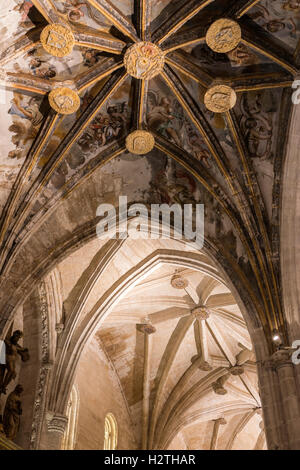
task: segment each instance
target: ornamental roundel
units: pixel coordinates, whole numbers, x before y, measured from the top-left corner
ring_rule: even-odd
[[[227,112],[235,106],[237,97],[235,91],[230,87],[226,85],[217,85],[208,89],[204,97],[204,102],[207,109],[215,113],[220,113]]]
[[[223,18],[216,21],[210,26],[207,32],[206,37],[206,42],[209,47],[214,51],[218,53],[226,53],[231,51],[237,47],[241,39],[241,29],[238,23],[232,20]]]
[[[185,289],[188,285],[188,281],[185,279],[180,275],[174,275],[171,280],[171,286],[177,289]]]
[[[75,39],[73,34],[69,27],[61,24],[51,24],[46,26],[41,33],[40,39],[43,47],[47,52],[54,56],[59,57],[63,57],[71,53],[73,49],[75,43]]]
[[[71,114],[75,112],[79,109],[80,105],[80,99],[77,93],[73,90],[66,87],[54,88],[50,93],[48,98],[50,105],[57,113],[64,114]]]
[[[124,56],[124,65],[129,75],[130,75],[138,79],[143,79],[148,80],[159,74],[162,70],[164,66],[165,58],[165,54],[159,47],[154,44],[150,42],[138,42],[129,47]]]
[[[136,130],[129,134],[126,139],[126,147],[129,152],[133,154],[142,155],[149,153],[153,149],[155,142],[155,140],[153,136],[150,132],[142,130]]]
[[[208,309],[204,306],[196,306],[192,311],[192,312],[198,319],[202,320],[206,320],[208,319],[210,315]]]

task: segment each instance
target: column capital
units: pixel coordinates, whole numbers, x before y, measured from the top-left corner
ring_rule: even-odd
[[[266,360],[262,363],[265,367],[270,368],[276,370],[281,367],[287,366],[288,365],[292,365],[291,359],[291,355],[294,350],[293,349],[293,348],[286,347],[282,347],[277,350]]]
[[[156,329],[152,324],[148,323],[144,323],[142,324],[137,324],[136,326],[138,331],[139,331],[145,334],[150,335],[156,332]]]
[[[221,418],[214,419],[213,421],[218,424],[221,425],[226,425],[227,423],[227,422],[224,417],[219,417]]]
[[[55,414],[48,412],[47,421],[47,428],[49,432],[54,432],[63,435],[65,432],[67,426],[68,420],[68,419],[65,415]]]

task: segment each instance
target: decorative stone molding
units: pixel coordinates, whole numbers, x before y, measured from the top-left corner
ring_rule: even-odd
[[[48,428],[48,425],[52,420],[55,414],[55,413],[49,410],[48,409],[45,413],[45,418],[47,425]]]
[[[130,75],[138,79],[145,79],[149,80],[157,75],[163,70],[165,59],[165,53],[156,45],[150,42],[138,42],[129,47],[126,52],[124,56],[124,65],[129,75]]]
[[[215,52],[220,53],[225,53],[231,51],[237,47],[241,39],[241,29],[238,23],[230,19],[225,18],[221,18],[213,23],[209,28],[206,34],[206,42],[209,47]]]
[[[48,374],[53,364],[49,362],[49,336],[48,313],[48,305],[46,288],[44,280],[39,285],[38,291],[39,293],[40,307],[41,329],[41,357],[42,361],[39,376],[33,408],[33,418],[30,442],[30,449],[36,449],[39,441],[39,435],[40,435],[43,417],[43,410],[44,398]]]
[[[155,144],[155,140],[153,136],[150,132],[143,130],[136,130],[129,134],[126,139],[126,148],[130,153],[138,155],[143,155],[149,153],[153,149]]]
[[[53,367],[53,362],[47,362],[42,364],[45,369],[46,370],[50,371]]]
[[[67,25],[57,24],[54,23],[46,26],[41,33],[40,38],[43,48],[49,53],[54,56],[59,57],[63,57],[70,54],[72,51],[75,43],[75,39],[73,34],[71,30]]]
[[[67,417],[63,415],[56,414],[47,422],[47,426],[48,432],[55,432],[59,434],[64,435],[68,423],[68,419]]]

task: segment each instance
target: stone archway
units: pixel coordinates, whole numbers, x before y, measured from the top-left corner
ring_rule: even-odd
[[[136,284],[140,278],[145,276],[160,264],[171,264],[175,266],[188,266],[200,271],[205,272],[215,279],[223,279],[204,253],[194,253],[180,250],[180,243],[184,248],[184,243],[177,242],[177,249],[157,249],[151,253],[151,247],[149,256],[139,262],[135,259],[132,265],[127,265],[123,275],[114,273],[114,277],[107,282],[110,276],[110,263],[114,257],[128,249],[125,242],[109,241],[107,246],[103,247],[103,253],[107,252],[107,258],[103,258],[101,251],[96,254],[90,265],[90,271],[86,270],[82,276],[82,289],[78,291],[79,281],[76,290],[75,297],[71,292],[69,296],[73,304],[67,301],[66,305],[71,314],[67,322],[66,327],[60,338],[61,347],[59,348],[57,360],[52,371],[51,390],[48,396],[49,401],[48,407],[54,420],[64,416],[66,405],[76,368],[82,352],[93,333],[118,300]],[[88,297],[98,279],[102,280],[104,287],[96,305],[88,304]],[[81,319],[79,329],[76,327],[81,310],[85,308],[85,318]],[[262,330],[258,328],[256,332],[256,338],[261,336]],[[227,277],[227,281],[231,288],[235,290],[231,280]],[[239,298],[239,303],[245,311],[242,302]],[[260,339],[260,348],[264,339]],[[143,253],[147,252],[144,244]],[[252,322],[251,315],[248,321]]]

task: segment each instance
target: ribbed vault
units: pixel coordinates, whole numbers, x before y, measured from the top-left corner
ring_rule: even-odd
[[[207,256],[189,250],[188,245],[175,241],[128,240],[123,243],[117,242],[106,244],[86,264],[86,268],[80,277],[80,271],[75,272],[73,280],[65,277],[76,257],[90,257],[98,245],[97,241],[91,242],[77,253],[59,264],[56,269],[62,279],[61,289],[64,300],[65,330],[60,334],[52,381],[49,388],[49,409],[63,415],[72,384],[76,383],[77,371],[85,349],[93,337],[102,353],[109,359],[126,402],[137,447],[153,449],[180,448],[200,449],[213,448],[254,448],[260,435],[261,405],[258,389],[255,355],[247,327],[234,297],[226,285],[222,276]],[[184,289],[176,288],[178,276],[187,283]],[[261,437],[260,448],[265,444]],[[104,249],[108,259],[103,258]],[[183,435],[186,447],[182,443]],[[109,394],[115,392],[104,390]]]

